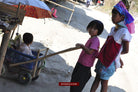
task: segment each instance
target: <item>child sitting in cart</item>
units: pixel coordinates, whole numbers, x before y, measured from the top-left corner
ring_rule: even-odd
[[[16,63],[28,61],[34,59],[38,58],[37,57],[37,53],[38,54],[36,51],[32,51],[30,48],[31,43],[32,45],[33,39],[33,35],[30,33],[24,33],[23,36],[23,42],[21,42],[21,45],[20,43],[19,48],[15,49],[13,48],[9,48],[7,51],[6,56],[6,60],[10,63]],[[32,70],[35,64],[36,63],[32,62],[30,63],[19,65],[27,69]],[[42,65],[42,62],[40,65],[40,62],[37,63],[39,63],[38,66],[41,65]],[[40,52],[39,56],[41,57],[42,55]]]
[[[23,53],[28,55],[33,56],[32,52],[30,48],[31,43],[32,45],[33,39],[33,35],[30,33],[24,33],[23,38],[23,43],[21,43],[21,45],[19,47],[18,51],[22,52]]]

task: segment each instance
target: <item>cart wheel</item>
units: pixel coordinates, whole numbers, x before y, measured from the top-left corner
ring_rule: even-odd
[[[8,76],[7,75],[8,69],[7,71],[7,67],[4,63],[2,69],[1,73],[1,76],[4,77]]]
[[[27,72],[23,71],[24,72],[20,72],[18,77],[18,81],[22,84],[29,84],[31,82],[32,78],[31,74]]]

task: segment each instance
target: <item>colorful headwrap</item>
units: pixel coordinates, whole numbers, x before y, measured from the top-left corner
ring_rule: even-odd
[[[128,11],[127,11],[126,7],[122,1],[119,2],[119,3],[114,6],[114,9],[115,7],[120,14],[125,16],[125,17],[124,21],[126,26],[127,26],[128,29],[131,34],[134,33],[135,33],[134,19]]]

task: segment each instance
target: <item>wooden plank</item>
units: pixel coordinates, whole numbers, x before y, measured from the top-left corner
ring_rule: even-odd
[[[12,17],[10,18],[14,18],[18,17],[20,21],[19,20],[19,24],[22,24],[22,22],[24,18],[25,14],[25,10],[21,9],[19,10],[18,15],[17,17],[17,11],[18,9],[17,8],[7,4],[0,2],[0,14],[2,14]]]

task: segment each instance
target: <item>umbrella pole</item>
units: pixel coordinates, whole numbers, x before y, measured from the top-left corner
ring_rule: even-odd
[[[3,65],[3,64],[5,57],[5,56],[7,49],[10,37],[11,31],[8,31],[8,33],[4,33],[1,45],[0,50],[0,75],[1,77],[1,73]]]

